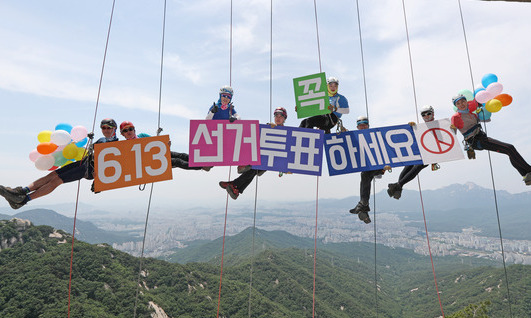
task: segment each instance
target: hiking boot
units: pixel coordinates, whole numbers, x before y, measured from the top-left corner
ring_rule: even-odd
[[[20,202],[16,202],[7,197],[5,198],[7,202],[8,202],[12,209],[18,209],[25,205],[29,200],[26,195],[25,195],[23,200]]]
[[[371,223],[371,220],[368,213],[366,212],[359,212],[358,215],[359,219],[363,221],[366,225],[367,224]]]
[[[9,187],[6,187],[7,190],[13,192],[15,194],[26,195],[27,193],[24,189],[23,187],[18,186],[14,188],[13,189]]]
[[[230,182],[220,181],[219,184],[220,187],[224,189],[227,189],[228,185],[233,182]]]
[[[392,184],[388,184],[388,188],[387,192],[389,196],[394,198],[398,200],[401,197],[402,187],[399,183],[390,183]]]
[[[241,174],[245,172],[250,170],[252,167],[251,165],[247,165],[245,166],[238,166],[237,170],[238,174]]]
[[[234,186],[232,182],[230,182],[226,188],[226,190],[232,199],[236,200],[239,195],[239,190]]]
[[[348,211],[353,214],[357,214],[363,212],[369,212],[370,210],[370,208],[368,204],[364,204],[361,202],[359,202],[356,206],[356,207]]]
[[[5,187],[0,185],[0,195],[4,197],[7,200],[16,203],[21,203],[26,197],[26,195],[22,189],[22,194],[17,191],[8,187]]]
[[[531,172],[528,172],[523,179],[526,185],[531,185]]]

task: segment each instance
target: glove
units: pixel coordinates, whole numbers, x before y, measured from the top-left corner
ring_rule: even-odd
[[[450,127],[450,129],[455,133],[453,134],[457,134],[457,127],[455,125],[451,124]]]
[[[414,122],[409,122],[408,124],[412,127],[416,126],[416,123]]]
[[[212,114],[213,113],[216,113],[218,110],[219,108],[214,102],[213,105],[211,109]]]
[[[96,194],[102,192],[100,191],[95,191],[94,184],[94,182],[92,182],[91,189],[92,192]]]
[[[475,154],[475,152],[473,148],[469,148],[468,147],[467,152],[468,159],[476,159]]]
[[[229,118],[229,122],[231,122],[231,123],[235,121],[237,118],[235,116],[231,115]]]

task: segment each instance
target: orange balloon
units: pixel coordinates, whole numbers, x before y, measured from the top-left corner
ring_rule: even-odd
[[[44,155],[53,153],[58,147],[56,144],[49,142],[43,142],[38,145],[37,146],[37,150],[39,153]]]
[[[495,97],[495,99],[499,100],[502,104],[502,106],[506,106],[512,103],[513,97],[508,94],[500,94]]]

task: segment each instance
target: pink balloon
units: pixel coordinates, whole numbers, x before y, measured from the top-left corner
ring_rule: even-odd
[[[487,85],[489,86],[486,89],[487,93],[488,91],[493,97],[490,98],[493,98],[498,95],[503,91],[503,86],[501,83],[497,82]]]
[[[35,149],[33,150],[29,153],[29,159],[33,162],[34,162],[42,155]]]
[[[88,132],[86,128],[82,126],[77,126],[73,127],[70,133],[71,137],[74,142],[76,142],[80,141],[86,137],[87,137]]]
[[[485,103],[489,100],[497,96],[490,93],[486,90],[481,90],[483,91],[478,92],[475,97],[476,101],[483,104],[484,103]]]

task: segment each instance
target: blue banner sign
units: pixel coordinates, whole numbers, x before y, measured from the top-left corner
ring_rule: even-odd
[[[296,173],[301,174],[316,175],[320,176],[322,171],[324,131],[320,130],[283,126],[272,127],[269,125],[260,124],[260,145],[261,165],[253,166],[253,169]]]
[[[382,169],[386,166],[395,167],[419,164],[423,163],[414,133],[411,127],[408,124],[344,132],[339,134],[326,134],[324,143],[326,156],[328,162],[329,176],[338,175],[366,171]]]

